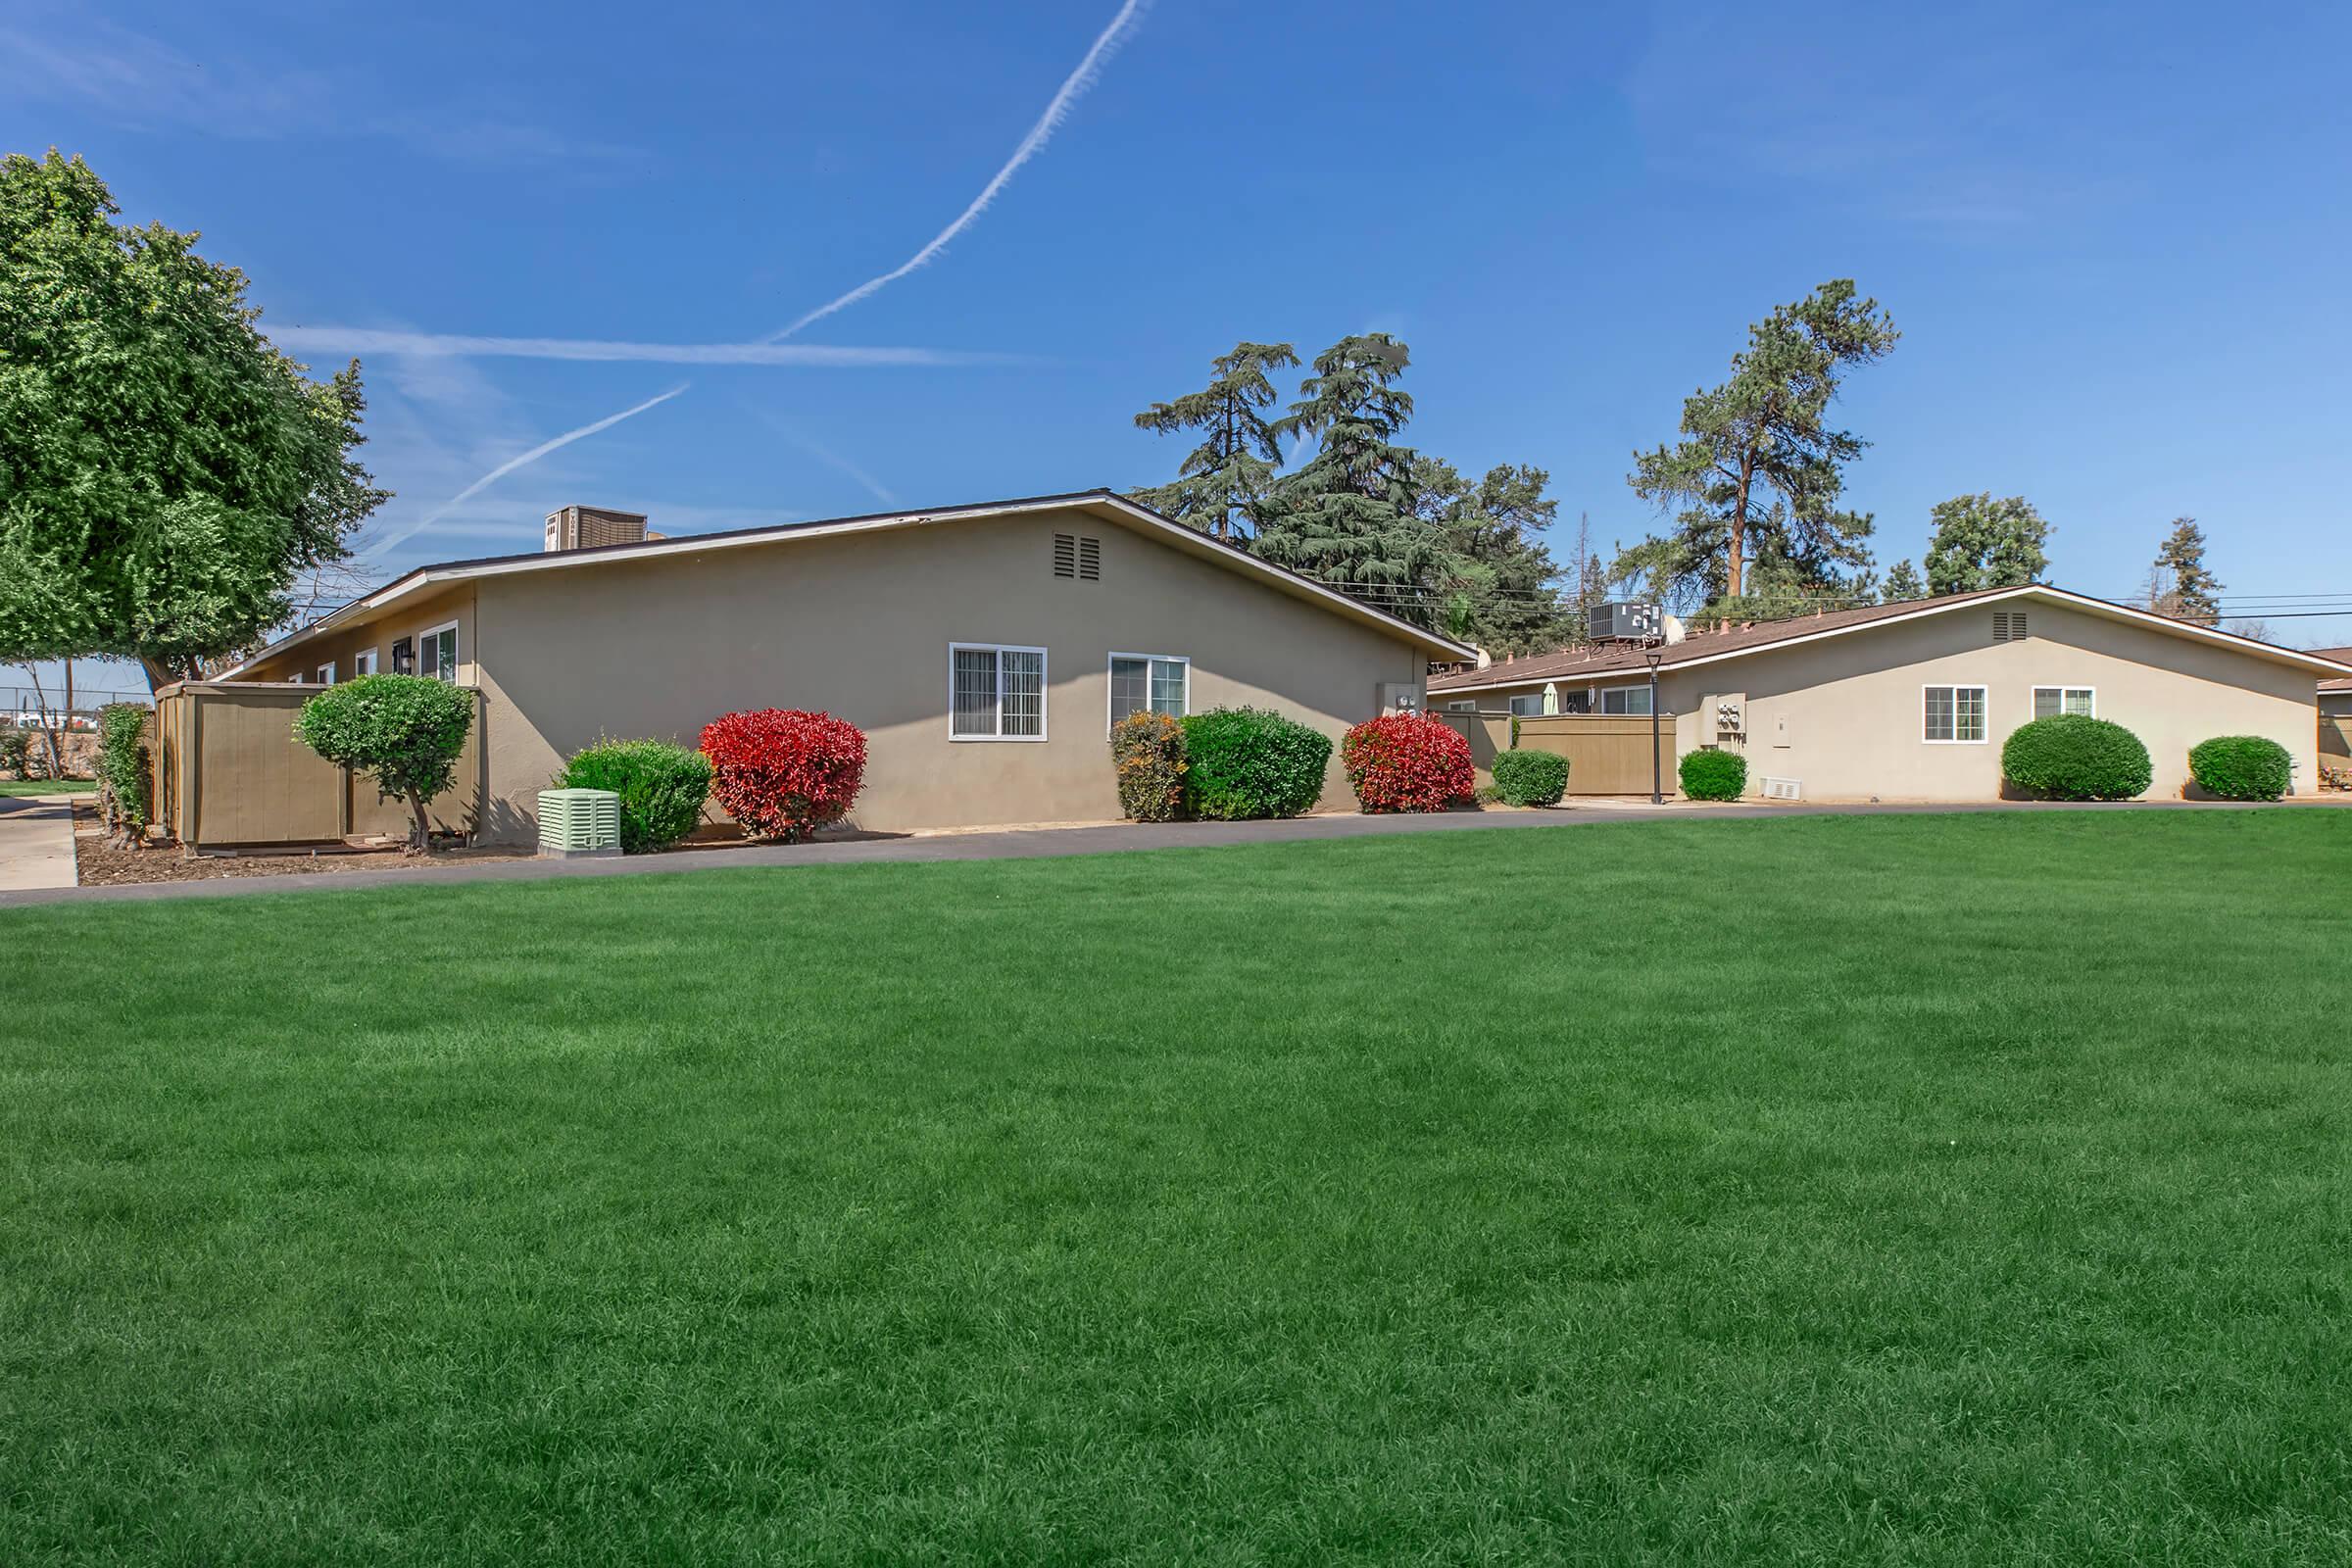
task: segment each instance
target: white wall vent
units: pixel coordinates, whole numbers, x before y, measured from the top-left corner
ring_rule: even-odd
[[[1767,776],[1761,779],[1761,797],[1767,800],[1792,802],[1801,800],[1801,780]]]

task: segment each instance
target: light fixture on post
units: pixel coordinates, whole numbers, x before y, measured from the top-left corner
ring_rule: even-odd
[[[1648,702],[1652,735],[1652,761],[1653,783],[1651,805],[1663,805],[1660,717],[1658,700],[1658,671],[1663,656],[1662,645],[1652,645],[1644,649],[1643,657],[1648,666]]]

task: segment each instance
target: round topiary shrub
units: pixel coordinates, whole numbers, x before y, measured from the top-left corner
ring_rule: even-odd
[[[1312,809],[1323,792],[1333,742],[1325,733],[1270,710],[1245,707],[1215,709],[1182,719],[1189,765],[1185,780],[1187,807],[1193,815],[1206,819],[1249,819],[1294,817]]]
[[[553,781],[556,788],[585,788],[611,791],[619,797],[621,849],[628,855],[667,850],[694,831],[701,820],[713,778],[713,765],[705,755],[668,741],[602,739],[572,757]]]
[[[2292,760],[2286,748],[2268,738],[2249,736],[2227,736],[2210,739],[2192,748],[2187,757],[2192,778],[2205,792],[2220,799],[2237,801],[2277,801],[2292,787]]]
[[[1514,806],[1544,807],[1556,805],[1566,794],[1570,765],[1568,758],[1553,753],[1513,749],[1497,754],[1492,767],[1494,788],[1500,801]]]
[[[1688,799],[1720,802],[1738,801],[1744,793],[1747,771],[1746,761],[1742,754],[1719,749],[1702,749],[1686,754],[1681,760],[1678,768],[1682,792]]]
[[[1342,741],[1342,762],[1364,812],[1441,811],[1473,794],[1475,777],[1468,740],[1442,721],[1420,714],[1396,713],[1368,720],[1349,729]]]
[[[411,805],[415,826],[411,849],[429,852],[431,835],[426,804],[449,789],[474,716],[475,692],[434,678],[402,674],[374,674],[326,688],[304,704],[293,725],[296,738],[328,761],[369,777],[384,797],[404,799]]]
[[[2019,789],[2044,799],[2078,801],[2127,800],[2144,793],[2152,780],[2152,764],[2145,747],[2132,732],[2114,722],[2079,714],[2060,714],[2034,720],[2014,730],[2002,748],[2001,764],[2004,777]]]
[[[712,794],[750,836],[775,838],[791,844],[847,815],[861,785],[866,754],[866,738],[856,726],[823,712],[772,709],[729,713],[711,721],[702,732],[699,746],[713,767]]]
[[[1111,748],[1122,813],[1139,822],[1167,822],[1182,815],[1188,770],[1187,729],[1170,715],[1140,710],[1112,726]]]

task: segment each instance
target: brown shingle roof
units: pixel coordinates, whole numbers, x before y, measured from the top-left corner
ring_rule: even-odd
[[[2318,657],[2329,660],[2339,663],[2352,664],[2352,646],[2310,650]],[[2352,677],[2321,680],[2319,690],[2326,693],[2352,693]]]
[[[1792,639],[2009,592],[2006,588],[1831,611],[1787,619],[1736,625],[1727,631],[1692,631],[1680,642],[1664,646],[1661,669],[1698,659],[1758,648]],[[1647,669],[1644,652],[1639,646],[1623,645],[1606,652],[1578,649],[1497,662],[1485,669],[1433,677],[1427,682],[1430,693]]]

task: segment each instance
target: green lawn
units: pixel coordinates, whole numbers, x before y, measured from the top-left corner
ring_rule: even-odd
[[[861,867],[0,911],[12,984],[0,1061],[0,1560],[232,1563],[1690,1561],[2344,1564],[2352,1539],[2352,812],[2287,810],[1655,822],[1042,861]]]
[[[0,780],[0,796],[9,798],[65,794],[77,794],[95,792],[96,781],[88,779],[41,779],[37,780]]]

